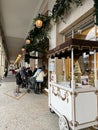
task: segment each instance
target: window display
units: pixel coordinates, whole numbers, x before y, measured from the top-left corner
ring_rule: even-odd
[[[89,52],[89,53],[84,52],[78,59],[75,59],[74,66],[74,72],[75,78],[74,76],[76,85],[77,87],[79,82],[79,85],[80,83],[82,88],[84,86],[82,85],[90,86],[94,86],[94,64],[93,66],[94,60],[94,53],[93,52]]]
[[[74,55],[74,63],[73,65],[75,66],[73,66],[75,86],[76,88],[79,87],[84,87],[85,84],[87,88],[88,87],[95,86],[94,83],[94,52],[88,52],[90,53],[84,52],[82,53],[81,54],[77,56],[78,55]],[[68,56],[65,60],[65,65],[64,63],[66,70],[65,68],[65,73],[64,77],[65,75],[65,81],[64,78],[58,78],[61,80],[57,81],[62,84],[62,83],[66,82],[66,83],[71,84],[71,79],[72,71],[71,73],[72,68],[71,67],[72,63],[70,62],[72,62],[70,57]],[[59,73],[58,77],[62,76],[60,74]],[[67,84],[65,85],[68,86]]]

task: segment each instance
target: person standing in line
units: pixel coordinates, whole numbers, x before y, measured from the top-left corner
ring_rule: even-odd
[[[16,74],[16,85],[17,83],[16,89],[16,93],[22,93],[20,91],[20,87],[22,83],[21,74],[20,76],[20,72],[19,70]]]
[[[27,76],[30,77],[32,76],[32,71],[30,67],[28,68],[27,69]]]
[[[33,70],[32,75],[33,76],[29,77],[28,82],[28,88],[27,92],[30,92],[30,89],[35,89],[36,83],[36,77],[33,77],[35,73],[37,70],[37,68],[34,68],[34,72]]]
[[[6,69],[5,67],[4,73],[4,77],[7,77],[8,73],[7,67]]]
[[[41,94],[43,89],[43,83],[45,75],[46,76],[44,72],[40,66],[35,73],[33,77],[36,77],[36,84],[35,93],[39,94],[39,87],[41,87]]]

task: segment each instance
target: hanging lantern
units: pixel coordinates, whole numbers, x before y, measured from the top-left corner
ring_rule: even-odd
[[[26,39],[26,44],[30,44],[30,40],[28,39]]]
[[[21,51],[24,52],[25,50],[25,48],[22,48]]]
[[[39,19],[35,21],[37,22],[35,23],[37,28],[41,28],[43,24],[42,20]]]

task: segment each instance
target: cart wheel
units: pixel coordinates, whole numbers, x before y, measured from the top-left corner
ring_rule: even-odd
[[[98,130],[98,125],[93,125],[95,126],[91,126],[96,130]]]
[[[68,122],[65,116],[60,116],[59,119],[59,126],[60,130],[70,130]]]
[[[50,108],[50,112],[52,113],[56,113],[53,111],[54,110]]]

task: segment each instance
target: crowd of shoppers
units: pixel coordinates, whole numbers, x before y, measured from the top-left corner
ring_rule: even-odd
[[[44,65],[43,67],[35,68],[32,72],[31,68],[22,67],[16,74],[16,81],[17,87],[16,92],[20,93],[18,92],[20,92],[20,87],[28,89],[27,90],[27,92],[30,92],[30,89],[34,89],[34,92],[37,94],[42,93],[44,88],[46,87],[47,77],[47,72]]]

